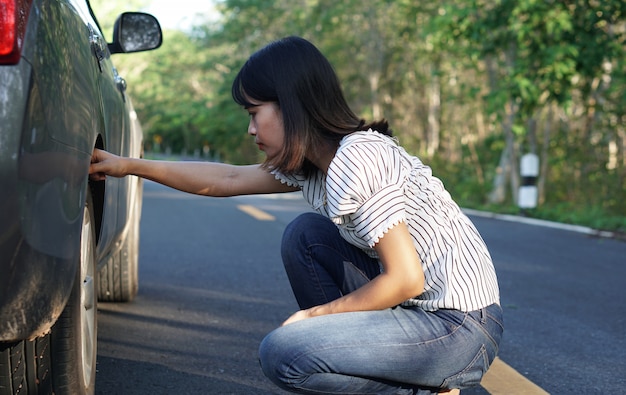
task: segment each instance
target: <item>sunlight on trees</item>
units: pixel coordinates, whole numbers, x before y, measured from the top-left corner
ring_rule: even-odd
[[[235,73],[251,53],[273,40],[288,35],[300,35],[314,42],[328,57],[339,74],[351,105],[366,119],[386,117],[403,145],[429,163],[463,205],[475,207],[508,207],[513,211],[520,180],[518,159],[528,151],[540,156],[539,204],[536,215],[572,216],[570,221],[626,229],[626,66],[625,62],[626,6],[622,0],[579,0],[548,2],[527,0],[414,2],[406,0],[342,0],[223,0],[215,3],[221,19],[198,24],[190,32],[165,31],[163,47],[156,51],[134,55],[115,55],[121,74],[125,76],[146,134],[146,150],[199,153],[200,157],[244,164],[261,159],[246,135],[246,116],[231,102],[230,85]],[[112,26],[115,17],[128,3],[98,0],[94,4],[107,5],[98,17],[106,19],[104,26]],[[614,218],[599,224],[592,224],[595,217]],[[146,2],[135,0],[133,7],[143,7]],[[162,140],[157,148],[153,135]]]

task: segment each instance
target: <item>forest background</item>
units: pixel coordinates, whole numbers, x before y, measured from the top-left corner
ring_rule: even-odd
[[[339,74],[347,99],[357,114],[367,119],[388,119],[400,143],[430,166],[462,207],[518,214],[517,193],[527,179],[520,175],[520,158],[529,152],[539,156],[537,208],[523,210],[524,215],[626,234],[626,2],[622,0],[443,0],[435,3],[406,0],[223,0],[214,2],[219,15],[193,17],[194,24],[184,30],[165,30],[163,47],[155,51],[129,55],[114,55],[120,73],[125,79],[144,131],[146,156],[188,157],[239,164],[259,162],[263,159],[247,133],[247,114],[231,99],[231,81],[251,53],[282,36],[299,35],[313,42],[329,59]],[[109,41],[113,24],[119,12],[146,9],[149,0],[91,0]]]

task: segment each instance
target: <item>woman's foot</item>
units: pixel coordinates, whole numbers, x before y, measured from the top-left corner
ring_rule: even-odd
[[[449,390],[444,390],[439,392],[439,394],[452,395],[460,395],[460,389],[447,389]]]

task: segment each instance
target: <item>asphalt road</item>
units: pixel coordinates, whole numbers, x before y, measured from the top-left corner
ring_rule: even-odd
[[[261,373],[257,360],[257,347],[263,337],[297,309],[279,255],[281,233],[290,220],[307,208],[297,194],[241,197],[224,199],[196,197],[146,181],[141,229],[140,288],[136,300],[128,304],[99,304],[97,394],[282,394]],[[490,247],[499,276],[506,329],[499,358],[524,377],[551,394],[602,394],[625,393],[626,382],[626,242],[592,237],[572,231],[471,216]],[[269,220],[258,220],[241,206],[261,210],[275,217]],[[488,394],[485,388],[462,391],[466,395]],[[513,385],[504,394],[520,393]]]

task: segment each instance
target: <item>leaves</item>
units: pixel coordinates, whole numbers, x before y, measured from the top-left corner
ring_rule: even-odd
[[[621,0],[446,0],[439,2],[372,0],[224,0],[217,3],[223,19],[195,27],[191,33],[166,32],[163,49],[135,55],[116,55],[121,73],[126,77],[147,137],[149,150],[156,135],[175,152],[200,150],[209,145],[211,154],[225,161],[244,163],[261,160],[246,134],[247,118],[230,98],[230,83],[249,55],[271,41],[287,35],[300,35],[314,42],[330,60],[341,79],[347,97],[356,112],[369,119],[386,117],[406,149],[427,159],[448,164],[441,167],[444,179],[459,174],[458,167],[467,168],[462,181],[449,184],[455,195],[468,196],[467,190],[483,192],[476,200],[486,199],[491,181],[508,182],[512,191],[500,195],[514,201],[517,156],[525,150],[542,151],[544,202],[565,199],[601,205],[609,212],[626,213],[626,118],[625,3]],[[590,188],[612,196],[588,198]],[[470,181],[481,184],[474,188],[467,186]],[[500,151],[507,155],[498,163]]]

